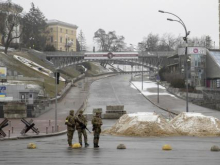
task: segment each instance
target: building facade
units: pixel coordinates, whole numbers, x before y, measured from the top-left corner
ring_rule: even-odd
[[[72,51],[76,51],[76,36],[77,28],[79,28],[75,25],[63,22],[56,20],[49,20],[48,22],[47,20],[48,28],[48,34],[49,32],[47,39],[47,45],[53,45],[56,49],[58,51],[68,51],[66,52]]]
[[[214,49],[207,49],[204,47],[188,47],[187,52],[188,53],[187,58],[187,62],[188,84],[193,87],[200,88],[220,89],[220,50]],[[169,60],[173,59],[170,65],[167,66],[171,72],[179,71],[186,79],[186,61],[185,48],[178,48],[178,53],[170,57],[169,56]]]

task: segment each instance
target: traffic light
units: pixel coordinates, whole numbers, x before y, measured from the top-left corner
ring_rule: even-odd
[[[59,80],[60,74],[59,72],[55,72],[54,74],[55,78],[55,83],[58,84],[59,84]]]

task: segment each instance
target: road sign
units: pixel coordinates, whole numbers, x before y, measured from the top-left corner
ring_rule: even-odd
[[[158,81],[160,81],[160,77],[159,74],[157,74],[156,79]]]

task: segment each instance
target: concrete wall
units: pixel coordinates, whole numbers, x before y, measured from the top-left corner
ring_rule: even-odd
[[[220,67],[213,58],[210,54],[209,50],[208,52],[207,50],[206,63],[206,74],[207,78],[220,78]]]
[[[27,85],[7,85],[9,84],[6,85],[2,84],[4,85],[0,84],[0,86],[5,86],[6,88],[7,89],[3,92],[6,93],[6,97],[13,97],[13,100],[20,100],[19,95],[19,91],[25,90],[26,86]]]
[[[14,102],[10,102],[3,106],[4,116],[6,118],[26,118],[27,116],[26,110],[27,110],[25,103]]]

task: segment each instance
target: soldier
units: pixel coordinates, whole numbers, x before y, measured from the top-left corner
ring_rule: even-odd
[[[74,110],[70,110],[69,114],[66,119],[65,124],[66,126],[67,124],[67,133],[68,141],[67,139],[70,148],[71,146],[72,148],[72,141],[75,129],[75,123]]]
[[[84,111],[80,110],[78,115],[76,119],[76,128],[78,132],[78,136],[80,145],[82,146],[82,133],[84,137],[85,147],[88,147],[89,145],[87,142],[87,134],[85,128],[86,130],[87,123],[87,119],[83,116],[83,112]]]
[[[101,112],[96,112],[96,116],[93,117],[92,121],[93,129],[92,129],[94,132],[94,148],[98,148],[99,147],[98,142],[99,144],[99,138],[101,131],[102,120],[101,117]]]

